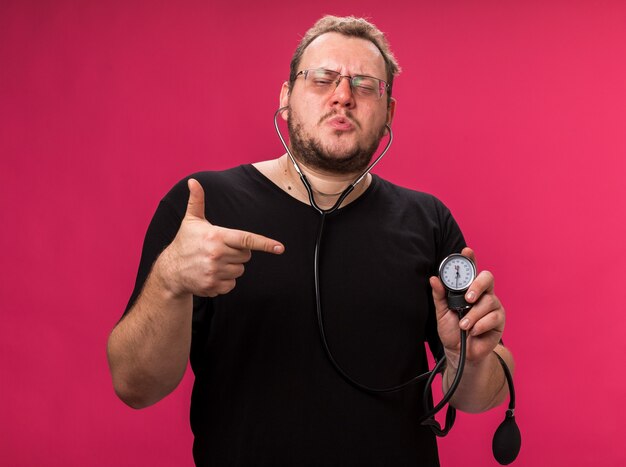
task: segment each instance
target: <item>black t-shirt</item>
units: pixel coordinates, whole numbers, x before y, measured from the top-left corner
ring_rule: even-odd
[[[313,264],[320,214],[287,194],[249,164],[221,172],[202,172],[193,175],[205,189],[206,217],[212,224],[254,232],[282,242],[287,250],[281,256],[254,252],[233,292],[213,298],[194,297],[193,332],[190,360],[195,376],[191,405],[191,425],[194,436],[194,457],[197,465],[311,466],[352,465],[439,466],[435,439],[430,430],[415,423],[423,412],[421,401],[423,383],[387,395],[366,393],[347,383],[331,365],[322,347],[316,315]],[[431,195],[404,189],[373,175],[372,183],[358,199],[327,217],[321,246],[320,281],[324,328],[333,356],[350,376],[370,387],[392,387],[428,370],[424,342],[438,346],[433,304],[428,278],[436,273],[440,261],[451,252],[459,252],[466,245],[458,226],[445,206]],[[126,311],[132,306],[157,256],[173,240],[186,209],[188,193],[186,179],[178,183],[160,203],[145,240],[136,286]]]

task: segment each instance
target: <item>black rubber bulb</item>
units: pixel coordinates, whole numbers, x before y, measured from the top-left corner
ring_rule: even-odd
[[[520,431],[515,421],[514,413],[510,410],[507,410],[505,419],[500,425],[496,431],[493,438],[492,446],[494,458],[502,465],[507,465],[513,462],[518,456],[521,446],[521,436]]]

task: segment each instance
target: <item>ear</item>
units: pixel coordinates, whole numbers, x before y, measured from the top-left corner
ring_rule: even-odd
[[[390,126],[391,126],[395,112],[396,102],[395,98],[391,98],[388,106],[387,111],[386,124]],[[385,129],[385,135],[389,132]]]
[[[280,107],[285,107],[289,105],[289,101],[290,93],[289,88],[289,84],[286,80],[282,85],[280,95],[279,103]],[[288,109],[280,113],[282,118],[286,121],[288,116]]]
[[[387,122],[386,120],[387,125],[391,125],[395,112],[396,102],[397,102],[395,98],[391,98],[388,106],[387,113]]]

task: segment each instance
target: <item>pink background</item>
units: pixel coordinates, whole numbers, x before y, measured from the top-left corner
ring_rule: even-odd
[[[387,33],[404,72],[397,80],[396,142],[376,172],[400,184],[436,194],[450,207],[476,251],[480,267],[491,270],[509,315],[505,339],[517,360],[518,420],[524,438],[517,466],[626,466],[623,420],[626,383],[624,375],[625,206],[626,102],[626,3],[619,1],[419,1],[410,7],[369,0],[289,2],[131,1],[86,2],[4,0],[0,5],[0,211],[2,216],[0,286],[0,460],[8,466],[183,466],[192,464],[188,409],[191,374],[173,394],[155,406],[139,412],[122,405],[112,391],[105,355],[105,343],[131,292],[145,229],[160,197],[182,176],[201,169],[217,169],[278,156],[282,151],[271,121],[293,49],[303,32],[323,13],[366,15]],[[496,466],[490,454],[492,433],[503,417],[503,409],[480,415],[460,415],[451,435],[439,443],[443,466]]]

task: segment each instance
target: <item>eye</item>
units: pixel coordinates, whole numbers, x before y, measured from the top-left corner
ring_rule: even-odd
[[[364,95],[369,95],[378,93],[378,81],[369,77],[355,76],[352,80],[353,87],[360,93]]]
[[[323,87],[328,86],[335,82],[338,74],[327,70],[319,69],[321,70],[311,70],[309,73],[309,78],[310,82],[317,86]]]
[[[332,82],[333,81],[327,78],[315,78],[311,81],[315,84],[318,85],[330,85]]]

